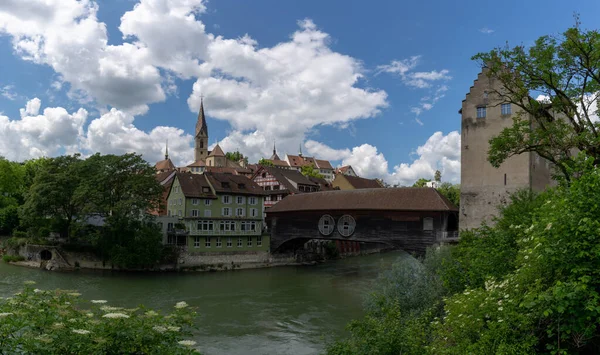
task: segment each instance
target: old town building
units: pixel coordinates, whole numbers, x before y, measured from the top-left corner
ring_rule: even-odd
[[[380,188],[384,187],[375,179],[368,179],[350,175],[336,174],[332,184],[333,187],[342,190],[349,190],[371,188]]]

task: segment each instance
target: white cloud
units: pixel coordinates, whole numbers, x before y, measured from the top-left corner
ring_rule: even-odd
[[[479,33],[480,32],[484,34],[490,34],[496,32],[492,29],[490,29],[486,27],[482,27],[484,28],[479,29]]]
[[[446,81],[452,79],[447,69],[428,71],[430,72],[417,72],[413,71],[419,64],[421,56],[413,56],[403,60],[393,60],[390,64],[377,66],[378,73],[384,72],[399,75],[403,83],[408,86],[422,89],[431,87],[434,81]]]
[[[409,58],[401,60],[394,60],[389,64],[385,65],[381,65],[377,67],[378,73],[384,72],[396,74],[403,76],[416,67],[421,57],[422,56],[413,56]]]
[[[9,100],[13,101],[17,98],[17,94],[14,91],[14,86],[12,85],[6,85],[2,87],[0,87],[0,96],[2,96]]]
[[[351,165],[360,176],[370,178],[379,178],[393,185],[398,184],[404,186],[410,186],[420,178],[433,179],[436,170],[441,170],[443,181],[455,183],[460,183],[460,135],[456,130],[445,135],[441,132],[436,132],[422,145],[413,153],[416,157],[412,162],[399,164],[388,170],[388,162],[383,153],[377,151],[377,147],[367,144],[349,149],[341,149],[337,150],[315,141],[310,141],[306,143],[309,153],[325,157],[332,160],[342,160],[342,165]]]
[[[33,98],[35,99],[29,100],[26,104],[26,105],[25,109],[20,109],[20,114],[21,118],[28,116],[34,116],[38,115],[40,107],[41,107],[41,100],[37,98]]]

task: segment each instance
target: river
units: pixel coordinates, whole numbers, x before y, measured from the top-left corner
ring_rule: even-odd
[[[87,299],[107,299],[110,305],[131,307],[143,304],[149,307],[168,310],[178,301],[184,301],[197,308],[199,329],[195,337],[203,354],[317,354],[322,352],[326,343],[334,338],[345,334],[344,326],[351,320],[361,317],[363,300],[381,271],[390,267],[397,258],[411,257],[401,251],[349,258],[312,266],[296,266],[208,273],[199,272],[179,273],[129,273],[81,270],[72,272],[52,272],[15,266],[0,262],[0,296],[6,297],[18,291],[26,280],[34,280],[39,289],[53,289],[57,288],[78,290]]]

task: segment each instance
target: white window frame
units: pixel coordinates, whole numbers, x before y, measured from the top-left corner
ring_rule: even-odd
[[[240,205],[245,203],[245,199],[244,196],[236,196],[236,202],[239,206]]]
[[[227,207],[223,207],[222,210],[222,216],[231,216],[231,208]]]
[[[199,217],[199,210],[195,209],[192,209],[191,212],[191,217]]]
[[[221,248],[222,246],[222,242],[221,237],[216,237],[216,246],[217,248]]]
[[[356,226],[356,222],[354,218],[352,216],[348,215],[342,215],[344,216],[340,217],[337,223],[338,229],[338,233],[343,236],[345,237],[349,237],[354,233]]]
[[[243,208],[236,208],[236,216],[242,217],[245,216],[245,209]]]
[[[253,237],[249,236],[247,238],[247,247],[252,247],[252,238]]]
[[[433,231],[434,227],[434,222],[432,217],[424,217],[423,220],[423,230],[426,231]]]
[[[205,199],[204,201],[204,205],[206,206],[210,206],[211,204],[211,200],[209,199]]]
[[[326,214],[320,217],[318,224],[318,228],[320,233],[325,236],[331,235],[335,229],[335,219],[330,215]]]
[[[197,205],[199,204],[199,200],[197,198],[193,198],[192,201],[192,205]]]
[[[199,248],[200,246],[200,236],[195,236],[194,238],[194,242],[193,244],[194,248]]]
[[[249,197],[249,204],[252,205],[256,205],[257,203],[257,198],[255,197]]]
[[[238,237],[237,247],[243,247],[243,244],[242,237]]]
[[[182,210],[178,210],[178,214],[177,212],[178,217],[182,217]]]
[[[229,237],[227,239],[227,247],[230,248],[232,247],[232,239],[233,238]]]
[[[209,236],[205,237],[205,246],[206,248],[210,248],[211,246],[211,238],[212,237]]]
[[[225,204],[231,204],[231,200],[232,200],[230,195],[223,195],[222,198],[222,203]]]
[[[505,103],[501,104],[501,114],[504,115],[511,115],[512,113],[512,108],[510,103]]]
[[[487,110],[485,106],[479,106],[481,107],[477,107],[477,118],[486,118],[487,112]]]
[[[261,247],[262,245],[262,236],[257,236],[257,240],[256,243],[257,247]]]
[[[251,217],[256,217],[258,216],[258,212],[256,208],[252,208],[250,209],[251,213]]]

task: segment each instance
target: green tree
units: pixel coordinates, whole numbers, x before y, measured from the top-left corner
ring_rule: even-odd
[[[440,171],[438,170],[435,171],[434,180],[437,182],[441,182],[441,178],[442,176]]]
[[[455,205],[459,208],[460,202],[460,185],[454,185],[450,183],[446,182],[440,185],[437,189],[442,194]]]
[[[234,151],[236,152],[227,152],[225,155],[227,159],[231,161],[238,162],[241,160],[244,160],[247,165],[248,161],[248,158],[238,151]]]
[[[431,181],[430,179],[420,178],[413,184],[413,187],[423,187],[427,184],[426,183]]]
[[[271,161],[267,159],[262,158],[258,161],[258,165],[269,167],[274,167],[274,165]]]
[[[323,178],[324,176],[320,174],[318,170],[316,169],[315,168],[314,164],[310,164],[312,165],[305,165],[301,167],[301,174],[305,176],[310,177]]]
[[[44,222],[48,218],[52,219],[63,224],[65,234],[69,237],[72,226],[78,217],[81,216],[89,197],[81,190],[82,174],[82,164],[81,157],[77,154],[72,156],[63,156],[50,159],[36,173],[33,183],[26,194],[20,217],[30,226]]]
[[[513,126],[503,129],[500,134],[490,140],[489,160],[493,166],[497,167],[509,157],[526,152],[533,152],[553,163],[561,174],[568,180],[577,172],[572,171],[574,151],[583,151],[598,164],[600,163],[600,138],[599,123],[593,119],[598,112],[595,105],[600,89],[600,33],[596,30],[582,30],[577,19],[576,25],[568,29],[560,36],[542,36],[535,41],[534,45],[528,48],[521,46],[498,48],[489,52],[476,54],[473,58],[480,62],[488,76],[501,84],[499,88],[488,93],[490,99],[512,104],[520,109],[513,117]],[[541,101],[537,100],[537,95],[543,95],[547,98]]]

